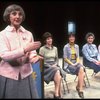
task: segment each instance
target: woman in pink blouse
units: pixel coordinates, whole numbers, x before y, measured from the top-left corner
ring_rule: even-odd
[[[0,98],[31,98],[29,99],[35,98],[39,98],[38,95],[37,90],[35,84],[35,82],[32,77],[32,68],[31,63],[34,63],[40,59],[40,56],[37,56],[37,54],[35,50],[39,48],[41,45],[42,44],[38,41],[34,42],[33,38],[32,33],[21,26],[21,24],[24,20],[25,18],[25,14],[23,10],[19,5],[13,4],[9,6],[8,6],[5,10],[3,15],[4,21],[8,23],[8,25],[5,29],[0,32],[0,54],[2,61],[1,59],[0,66]]]

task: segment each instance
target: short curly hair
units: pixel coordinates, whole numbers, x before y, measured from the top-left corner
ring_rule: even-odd
[[[46,39],[49,37],[53,38],[51,33],[50,32],[46,32],[43,34],[43,38],[42,36],[44,44],[46,44]]]
[[[88,37],[93,36],[94,40],[95,38],[95,37],[93,33],[92,32],[88,32],[85,37],[86,41]]]
[[[4,21],[8,23],[9,25],[10,23],[9,16],[12,11],[20,11],[23,17],[23,20],[22,21],[26,20],[25,19],[25,13],[22,7],[18,5],[14,4],[10,5],[5,9],[3,16]]]

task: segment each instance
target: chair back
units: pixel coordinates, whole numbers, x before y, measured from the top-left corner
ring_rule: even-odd
[[[32,75],[36,82],[36,85],[38,93],[40,98],[42,98],[42,91],[43,93],[42,85],[43,85],[42,81],[41,68],[40,69],[41,64],[40,60],[35,63],[33,64],[32,65],[33,70]]]

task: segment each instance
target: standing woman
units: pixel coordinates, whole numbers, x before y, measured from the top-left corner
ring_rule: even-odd
[[[64,63],[64,69],[67,73],[68,70],[70,73],[78,76],[78,82],[76,87],[76,91],[77,90],[80,97],[83,98],[84,98],[83,90],[84,80],[84,74],[85,76],[84,71],[83,65],[80,64],[79,59],[79,47],[76,43],[75,45],[75,35],[72,33],[70,33],[68,37],[69,43],[66,44],[63,49]]]
[[[8,23],[8,25],[5,29],[0,32],[0,56],[2,59],[0,63],[0,98],[6,99],[11,98],[17,98],[15,99],[22,98],[28,98],[30,99],[35,98],[39,98],[38,95],[35,83],[35,80],[33,80],[32,75],[33,70],[32,69],[31,63],[34,62],[34,63],[40,59],[39,55],[38,57],[35,50],[39,48],[41,45],[40,41],[34,42],[33,38],[32,33],[27,30],[23,27],[21,25],[25,18],[25,14],[23,10],[19,5],[13,4],[9,6],[5,9],[3,16],[4,20],[4,21]]]
[[[53,46],[52,42],[53,44],[53,39],[51,33],[47,32],[46,31],[43,35],[44,46],[41,47],[39,53],[41,55],[44,57],[44,80],[47,84],[51,81],[54,81],[55,85],[55,89],[54,98],[57,99],[61,98],[61,77],[60,68],[58,66],[58,52],[56,47],[54,46]]]
[[[96,73],[100,71],[100,53],[99,53],[97,48],[95,44],[93,44],[95,37],[93,33],[91,32],[90,32],[86,34],[86,39],[87,43],[83,46],[82,51],[84,59],[84,62],[87,67],[89,67],[94,70],[95,74]]]

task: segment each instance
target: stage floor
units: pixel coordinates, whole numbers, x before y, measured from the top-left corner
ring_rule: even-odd
[[[90,88],[88,85],[88,83],[86,88],[85,86],[84,88],[84,98],[90,98],[88,99],[93,98],[100,98],[100,72],[95,75],[97,76],[91,76],[93,72],[93,70],[91,69],[86,68],[86,70],[89,80],[90,84]],[[62,98],[67,99],[67,98],[72,99],[76,98],[75,99],[79,98],[78,94],[75,88],[75,86],[76,88],[77,78],[75,82],[74,80],[76,76],[74,75],[66,74],[66,78],[68,82],[69,90],[70,88],[70,93],[68,93],[67,89],[65,86],[66,94],[63,93],[63,85],[62,88]],[[44,81],[44,98],[53,98],[54,87],[54,83],[52,82],[51,82],[48,84],[47,85]],[[62,68],[62,60],[60,57],[59,62],[59,64]],[[82,57],[81,59],[81,64],[82,62]],[[87,83],[87,81],[85,82]]]

